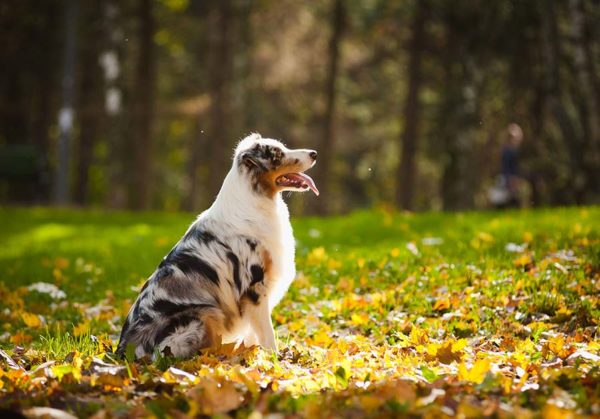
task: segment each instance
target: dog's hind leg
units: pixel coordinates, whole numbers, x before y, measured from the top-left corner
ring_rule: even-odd
[[[171,354],[176,357],[188,357],[194,355],[199,349],[210,346],[209,338],[204,324],[200,319],[196,319],[189,321],[185,317],[171,319],[157,334],[155,338],[155,345],[161,352],[165,352],[168,347]]]

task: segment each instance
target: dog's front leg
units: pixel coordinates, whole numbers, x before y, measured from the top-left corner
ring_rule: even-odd
[[[250,323],[251,329],[250,333],[255,332],[259,345],[266,349],[276,352],[277,351],[276,340],[271,319],[271,315],[268,304],[268,299],[266,294],[260,285],[255,288],[256,293],[252,293],[252,301],[249,302],[246,307],[246,312]]]

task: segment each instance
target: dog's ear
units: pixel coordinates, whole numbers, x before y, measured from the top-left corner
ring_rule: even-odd
[[[257,168],[260,170],[264,170],[265,169],[263,165],[254,157],[250,151],[244,151],[240,156],[240,160],[246,167],[250,169]]]

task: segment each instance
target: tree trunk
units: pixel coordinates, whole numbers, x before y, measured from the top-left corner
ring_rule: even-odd
[[[126,181],[125,159],[132,154],[133,150],[129,141],[125,141],[123,118],[124,108],[122,101],[124,91],[121,70],[124,49],[123,22],[118,0],[103,1],[103,40],[105,47],[102,52],[100,62],[103,69],[104,89],[104,103],[106,119],[106,129],[108,148],[108,153],[106,165],[107,176],[107,192],[105,198],[106,206],[110,208],[127,208],[128,188]]]
[[[600,141],[600,107],[597,101],[594,64],[591,58],[591,43],[586,28],[584,4],[582,0],[569,0],[571,23],[571,32],[573,43],[574,65],[577,81],[580,113],[583,130],[582,146],[586,149],[582,157],[583,168],[586,178],[586,184],[594,188],[596,193],[600,190],[596,179],[600,173],[597,169],[600,165],[599,147]]]
[[[76,42],[77,35],[76,31],[78,11],[78,1],[74,0],[70,0],[66,3],[65,10],[65,42],[63,60],[62,93],[62,105],[60,110],[58,123],[60,131],[58,145],[58,157],[55,177],[54,194],[54,200],[56,204],[63,205],[68,203],[70,199],[70,184],[69,179],[71,160],[71,139],[74,117],[74,111],[73,106],[75,90],[75,76]]]
[[[408,87],[403,114],[404,128],[400,140],[401,148],[401,160],[397,172],[396,180],[397,184],[396,191],[396,197],[398,206],[406,210],[413,210],[414,186],[416,182],[417,173],[415,159],[417,150],[419,121],[421,112],[421,104],[419,98],[422,82],[422,74],[421,63],[424,46],[425,27],[427,6],[425,1],[417,0],[415,6],[416,8],[412,24],[412,35],[408,51],[409,55],[408,72]]]
[[[37,85],[36,89],[39,93],[39,97],[36,102],[35,117],[32,123],[32,131],[33,141],[40,155],[40,161],[39,172],[34,194],[33,201],[38,204],[47,203],[50,198],[52,186],[51,181],[48,177],[51,158],[50,128],[56,114],[58,102],[56,99],[58,95],[56,83],[56,79],[60,63],[58,59],[60,47],[61,20],[60,7],[54,2],[43,2],[46,7],[42,10],[46,19],[39,45],[40,62],[44,65],[37,65],[35,69]]]
[[[232,52],[231,31],[232,9],[231,0],[221,0],[211,14],[209,21],[211,54],[209,79],[210,83],[211,108],[209,113],[210,123],[210,135],[208,139],[209,177],[208,183],[209,199],[213,199],[219,191],[224,177],[230,166],[229,160],[231,152],[232,141],[230,128],[228,130],[230,111],[230,88],[232,68]]]
[[[560,74],[560,35],[554,8],[554,2],[538,2],[542,16],[541,27],[542,55],[544,63],[545,72],[544,76],[545,96],[547,100],[546,108],[556,122],[562,136],[563,143],[569,154],[571,160],[569,169],[571,173],[569,177],[569,184],[563,195],[563,204],[582,201],[586,180],[582,172],[584,151],[581,136],[578,132],[573,121],[562,102],[562,97]]]
[[[135,103],[133,108],[134,112],[135,125],[133,167],[132,208],[137,209],[147,209],[150,203],[150,194],[152,182],[152,168],[153,148],[152,133],[154,113],[155,65],[155,49],[153,40],[156,26],[153,11],[153,0],[139,0],[138,6],[139,20],[139,54],[136,71]]]
[[[74,195],[74,201],[80,205],[84,205],[88,202],[89,188],[89,172],[93,159],[93,153],[102,114],[102,103],[101,90],[102,84],[99,63],[100,32],[96,22],[96,15],[99,2],[92,2],[86,17],[85,44],[82,50],[81,90],[79,111],[80,117],[80,128],[76,170],[77,174]]]
[[[336,88],[339,70],[340,52],[340,45],[342,40],[345,22],[345,17],[344,0],[334,0],[331,13],[331,27],[332,31],[328,48],[328,60],[327,73],[325,85],[326,101],[326,106],[323,121],[323,127],[322,138],[320,146],[317,168],[318,184],[323,198],[316,201],[316,211],[322,215],[328,212],[327,202],[330,202],[330,194],[329,194],[333,176],[332,170],[335,147],[336,136],[335,131],[335,118],[337,101]]]

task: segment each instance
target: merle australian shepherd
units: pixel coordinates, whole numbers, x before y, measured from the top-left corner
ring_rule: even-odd
[[[271,310],[282,298],[295,276],[295,245],[288,209],[281,196],[282,191],[312,191],[318,195],[318,191],[312,179],[303,172],[315,164],[317,152],[305,149],[290,150],[278,141],[253,134],[242,140],[236,148],[232,166],[213,205],[198,217],[144,285],[129,313],[123,326],[116,354],[123,355],[128,345],[133,345],[136,356],[155,355],[157,351],[168,352],[178,357],[189,357],[200,349],[231,342],[243,343],[247,346],[258,345],[276,352],[276,341],[271,321]]]

